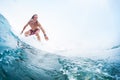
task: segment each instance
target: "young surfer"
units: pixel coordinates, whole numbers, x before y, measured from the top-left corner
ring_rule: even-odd
[[[45,40],[48,40],[48,36],[47,36],[45,31],[41,25],[38,21],[37,18],[38,20],[38,15],[36,14],[35,13],[32,17],[24,27],[22,31],[21,30],[21,35],[25,29],[28,25],[32,28],[31,29],[25,32],[25,36],[27,37],[32,35],[36,35],[36,36],[39,42],[41,40],[40,37],[39,33],[41,29],[42,33],[43,32]]]

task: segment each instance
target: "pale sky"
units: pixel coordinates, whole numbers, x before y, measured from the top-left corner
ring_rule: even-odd
[[[76,48],[80,50],[84,48],[86,50],[101,48],[107,48],[111,47],[120,43],[120,35],[119,37],[120,31],[120,4],[119,6],[120,2],[119,0],[7,0],[9,1],[4,0],[0,0],[0,13],[1,13],[7,18],[11,25],[15,33],[19,36],[21,36],[17,34],[19,34],[23,27],[29,20],[33,14],[37,13],[39,17],[39,20],[43,27],[46,31],[48,35],[50,40],[47,42],[49,42],[53,45],[58,45],[70,48]]]

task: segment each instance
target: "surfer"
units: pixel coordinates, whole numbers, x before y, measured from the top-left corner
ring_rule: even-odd
[[[46,35],[45,31],[41,25],[38,21],[37,18],[38,20],[38,15],[36,14],[35,13],[32,17],[24,27],[22,31],[21,30],[21,35],[25,29],[28,25],[32,28],[24,33],[26,37],[33,35],[37,35],[36,36],[39,42],[41,40],[40,37],[39,33],[41,29],[42,33],[43,32],[45,40],[48,40],[48,36]]]

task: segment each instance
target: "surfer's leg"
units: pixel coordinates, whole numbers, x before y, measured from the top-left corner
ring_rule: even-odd
[[[30,30],[25,32],[25,36],[28,37],[30,34]]]
[[[35,32],[36,38],[37,36],[38,41],[42,41],[40,39],[40,35],[39,34],[40,30],[38,29],[36,29]]]
[[[40,40],[41,42],[40,37],[39,33],[36,33],[36,35],[39,42]]]

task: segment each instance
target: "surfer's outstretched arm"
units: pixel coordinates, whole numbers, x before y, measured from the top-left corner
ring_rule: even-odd
[[[47,36],[45,31],[39,22],[39,27],[42,31],[46,40],[48,40],[48,36]]]
[[[21,35],[25,29],[29,24],[29,21],[24,27],[22,31],[21,30]]]

